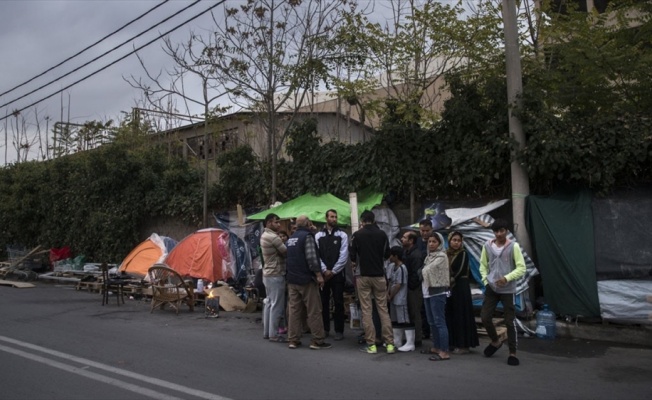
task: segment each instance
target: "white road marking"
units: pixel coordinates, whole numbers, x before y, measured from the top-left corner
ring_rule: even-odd
[[[209,400],[231,400],[231,399],[214,394],[187,387],[111,366],[46,348],[0,335],[0,341],[1,341],[62,358],[66,360],[82,364],[82,367],[78,367],[72,366],[19,350],[0,345],[0,350],[43,363],[61,369],[123,388],[151,397],[161,399],[179,399],[177,398],[122,381],[91,372],[86,370],[89,367],[100,369],[114,374],[128,377],[132,379],[139,380],[149,384],[176,391],[189,395]]]
[[[56,368],[88,378],[95,380],[146,396],[156,399],[178,400],[182,399],[142,387],[116,379],[85,370],[84,367],[80,368],[26,352],[21,350],[14,349],[0,344],[0,350],[9,353]]]

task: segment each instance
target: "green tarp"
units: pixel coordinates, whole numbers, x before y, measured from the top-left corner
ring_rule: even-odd
[[[272,208],[247,217],[250,220],[263,220],[267,214],[274,213],[278,215],[280,219],[286,219],[295,218],[301,215],[307,215],[310,220],[317,223],[325,223],[325,212],[330,209],[335,209],[338,214],[338,225],[350,225],[351,221],[351,215],[349,203],[329,193],[319,195],[306,194]],[[370,210],[375,206],[380,204],[382,200],[382,194],[367,189],[358,193],[358,212]]]
[[[570,194],[557,194],[549,197],[535,196],[528,196],[528,228],[531,235],[538,261],[538,268],[541,274],[545,300],[553,311],[561,315],[592,317],[599,317],[600,313],[595,266],[593,220],[591,197],[589,191]]]

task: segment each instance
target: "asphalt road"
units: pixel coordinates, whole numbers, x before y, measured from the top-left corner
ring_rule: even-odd
[[[0,286],[0,399],[285,399],[431,399],[436,398],[485,399],[649,399],[652,395],[652,349],[619,346],[612,343],[567,340],[544,341],[534,338],[520,338],[520,367],[508,367],[506,346],[490,359],[480,356],[487,339],[471,355],[457,356],[446,362],[432,362],[418,352],[370,355],[357,351],[356,332],[345,332],[346,339],[327,350],[309,350],[306,338],[303,347],[291,351],[286,344],[263,341],[260,314],[222,313],[220,319],[205,319],[201,310],[190,313],[185,309],[177,316],[170,310],[150,312],[149,303],[133,300],[117,307],[114,297],[109,305],[102,306],[99,294],[73,290],[72,286],[38,283],[36,288],[22,289]]]

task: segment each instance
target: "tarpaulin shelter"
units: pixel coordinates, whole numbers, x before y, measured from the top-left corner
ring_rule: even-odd
[[[154,264],[163,262],[170,252],[176,245],[177,241],[171,238],[153,233],[150,237],[136,246],[123,260],[119,267],[119,271],[140,277],[145,277],[149,268]]]
[[[482,248],[488,241],[495,238],[492,230],[484,226],[492,224],[495,219],[488,214],[482,214],[474,217],[470,220],[458,223],[450,227],[448,231],[458,231],[463,234],[464,238],[463,243],[469,257],[469,261],[470,269],[474,279],[484,289],[479,268]],[[525,294],[528,288],[530,279],[539,274],[538,270],[535,266],[533,261],[521,245],[521,250],[525,261],[526,269],[526,273],[516,281],[516,306],[518,311],[526,311],[525,302]],[[510,231],[506,237],[511,241],[517,242],[516,238]],[[481,299],[474,299],[474,305],[480,306],[482,302]]]
[[[325,213],[330,209],[336,210],[338,214],[338,225],[351,225],[351,212],[349,203],[329,193],[319,195],[305,194],[280,205],[247,217],[251,220],[264,220],[265,216],[271,213],[277,214],[280,219],[286,219],[295,218],[301,215],[306,215],[312,222],[321,223],[325,223]],[[358,213],[369,210],[382,202],[382,194],[368,189],[358,192]]]
[[[638,187],[614,192],[607,197],[597,198],[588,191],[572,191],[560,192],[550,196],[528,196],[528,225],[540,266],[545,300],[556,313],[573,317],[596,317],[640,324],[652,324],[652,303],[649,299],[652,286],[652,187]]]
[[[493,202],[481,207],[469,208],[446,208],[445,204],[435,203],[425,207],[423,219],[430,219],[433,224],[433,229],[442,233],[445,239],[448,232],[459,231],[464,236],[463,243],[469,257],[469,266],[474,279],[479,285],[484,290],[479,269],[479,263],[483,245],[495,237],[492,230],[487,227],[493,223],[494,218],[487,213],[505,205],[509,200],[502,200]],[[532,260],[525,250],[521,247],[526,266],[526,274],[517,281],[516,298],[515,304],[518,311],[526,311],[525,302],[525,293],[529,286],[528,281],[539,273]],[[474,306],[480,306],[483,298],[474,298]],[[517,241],[514,235],[509,231],[507,238],[512,241]],[[418,229],[418,221],[409,228]]]
[[[230,228],[226,223],[216,216],[215,217],[218,228],[228,231],[229,235],[229,249],[230,249],[236,273],[234,279],[236,282],[241,281],[246,281],[248,277],[247,275],[252,266],[252,256],[249,247],[246,242],[242,239],[233,231]]]
[[[236,277],[238,272],[229,247],[229,232],[222,229],[208,228],[199,230],[189,235],[179,242],[166,258],[165,263],[184,277],[200,278],[213,282],[220,280],[227,281]]]

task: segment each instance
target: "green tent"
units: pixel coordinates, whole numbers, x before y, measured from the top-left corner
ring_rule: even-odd
[[[295,218],[301,215],[307,215],[310,220],[317,223],[325,223],[325,213],[330,209],[336,210],[338,214],[338,223],[341,225],[350,225],[351,221],[351,213],[349,203],[329,193],[319,195],[305,194],[278,206],[255,214],[247,217],[250,220],[264,220],[265,216],[270,213],[277,214],[280,219],[286,219]],[[359,213],[366,210],[370,210],[381,203],[382,199],[382,194],[367,189],[358,193],[358,209]]]

